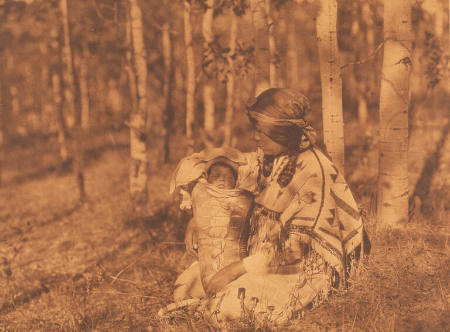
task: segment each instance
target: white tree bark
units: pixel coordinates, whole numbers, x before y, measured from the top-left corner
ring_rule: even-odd
[[[129,0],[130,6],[130,18],[134,60],[138,100],[137,107],[131,114],[130,121],[130,155],[131,159],[130,172],[130,193],[132,201],[137,207],[145,204],[148,199],[147,182],[148,184],[148,167],[146,131],[147,123],[147,72],[146,53],[143,34],[142,12],[136,0]]]
[[[232,122],[234,110],[234,83],[235,78],[234,69],[234,60],[233,60],[236,50],[236,44],[238,25],[238,21],[237,17],[231,9],[230,26],[229,52],[227,57],[228,63],[228,69],[226,85],[226,106],[225,115],[224,138],[224,146],[231,146],[232,130]]]
[[[59,65],[56,65],[51,74],[52,109],[54,113],[52,118],[56,119],[56,128],[59,146],[59,153],[62,165],[64,166],[68,162],[69,156],[67,128],[63,110],[63,96],[61,86],[61,71]],[[60,53],[59,35],[58,30],[56,25],[50,32],[51,38],[51,52],[58,54]]]
[[[253,35],[253,42],[255,50],[255,77],[254,81],[255,89],[255,95],[257,95],[263,91],[270,87],[269,57],[269,50],[266,14],[265,9],[265,0],[250,0],[250,8],[252,17]]]
[[[55,112],[52,101],[52,88],[50,70],[50,66],[48,62],[43,62],[41,69],[41,76],[40,80],[43,88],[42,91],[43,95],[41,99],[41,111],[42,113],[41,118],[43,126],[48,133],[54,133],[56,128],[55,123],[54,116]],[[49,53],[47,41],[41,41],[39,44],[42,57],[47,58]]]
[[[172,42],[170,32],[170,25],[168,21],[163,25],[162,34],[162,44],[164,64],[164,75],[163,96],[164,100],[162,136],[164,141],[162,155],[163,155],[162,159],[164,163],[168,162],[170,158],[170,134],[172,115],[171,105],[172,93],[173,70],[172,59]]]
[[[81,117],[81,128],[85,129],[89,127],[90,103],[89,99],[88,76],[87,60],[88,55],[85,47],[83,47],[83,52],[79,55],[74,58],[75,66],[78,70],[78,76],[80,97]]]
[[[11,108],[12,114],[16,115],[14,116],[19,116],[21,107],[18,95],[18,90],[16,86],[15,85],[11,85],[9,88],[9,90],[11,101]]]
[[[63,75],[64,85],[64,108],[65,118],[67,125],[69,129],[73,128],[75,124],[76,118],[75,112],[74,87],[73,67],[72,58],[72,52],[70,42],[70,33],[68,15],[68,7],[67,0],[60,0],[60,8],[62,16],[63,30],[63,36],[62,57],[64,65]]]
[[[323,130],[324,141],[328,153],[340,171],[344,172],[344,129],[342,105],[342,81],[339,62],[339,58],[337,42],[337,0],[320,0],[321,7],[317,19],[317,37],[318,43],[321,78],[322,96]]]
[[[271,10],[271,0],[265,0],[265,10],[267,25],[268,44],[269,50],[269,81],[270,87],[278,87],[277,64],[277,53],[275,35],[275,23],[272,17]]]
[[[126,72],[128,81],[129,92],[130,96],[132,113],[137,107],[137,93],[136,80],[136,76],[132,68],[132,51],[133,47],[132,45],[131,28],[131,24],[130,19],[126,24],[126,39],[125,44],[127,49],[125,54],[126,62],[124,68]]]
[[[188,154],[192,153],[194,144],[193,139],[192,129],[195,117],[195,91],[196,87],[195,74],[195,63],[193,46],[192,39],[191,10],[191,4],[189,0],[184,0],[184,38],[186,53],[186,64],[187,68],[186,81],[186,136],[188,147]]]
[[[69,158],[66,122],[64,118],[61,87],[61,82],[60,78],[59,73],[55,72],[52,75],[52,81],[53,101],[54,109],[56,112],[57,125],[57,129],[59,148],[59,152],[62,164],[66,164]]]
[[[66,116],[67,124],[72,133],[72,140],[74,173],[77,183],[79,191],[79,198],[82,203],[85,199],[86,195],[85,191],[83,167],[84,166],[83,155],[83,148],[82,144],[83,136],[81,130],[81,111],[76,109],[74,97],[75,93],[74,74],[74,69],[72,59],[72,54],[69,22],[67,0],[60,0],[60,8],[62,15],[63,30],[64,34],[62,51],[63,55],[64,71],[63,69],[64,85],[64,94],[65,98],[64,103],[64,107],[67,111]]]
[[[212,134],[215,127],[215,113],[214,92],[215,94],[214,80],[208,67],[214,67],[214,56],[211,50],[211,45],[214,40],[213,25],[214,0],[206,0],[204,5],[208,6],[203,15],[202,26],[202,33],[204,41],[203,51],[204,53],[204,61],[213,61],[205,67],[206,77],[203,86],[204,123],[204,128],[207,134]]]
[[[89,83],[88,82],[88,57],[89,55],[86,45],[83,49],[83,55],[80,59],[79,70],[80,97],[81,107],[81,128],[85,129],[89,127],[90,111]]]
[[[299,57],[298,50],[304,48],[304,45],[299,45],[298,41],[296,28],[297,24],[296,20],[294,20],[296,8],[295,4],[290,5],[286,11],[286,28],[287,32],[286,41],[287,45],[286,54],[286,58],[287,68],[286,72],[288,84],[291,88],[298,88],[299,80]]]
[[[3,85],[4,83],[2,75],[0,75],[0,129],[0,186],[2,186],[3,180],[3,173],[4,151],[4,145],[5,137],[4,133],[5,123],[5,109],[3,101],[4,97],[3,94],[5,90],[4,89]],[[3,65],[3,60],[0,56],[0,64]]]
[[[379,155],[378,204],[378,222],[393,227],[400,227],[408,218],[408,111],[410,94],[409,93],[409,78],[411,70],[411,53],[412,43],[411,20],[411,4],[409,0],[384,1],[384,51],[380,97],[380,130]]]

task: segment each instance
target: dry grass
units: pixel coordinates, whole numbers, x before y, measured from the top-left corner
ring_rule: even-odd
[[[138,218],[127,215],[127,151],[105,152],[89,165],[86,176],[89,201],[81,207],[76,204],[76,192],[72,176],[52,174],[0,189],[0,331],[206,331],[214,329],[204,320],[191,313],[183,312],[169,320],[160,320],[156,312],[171,301],[172,286],[177,274],[183,269],[184,249],[181,243],[184,231],[184,223],[167,194],[168,178],[174,165],[169,165],[152,174],[147,217]],[[425,218],[418,213],[402,232],[381,230],[370,218],[367,224],[373,250],[369,260],[362,265],[348,290],[332,296],[329,301],[312,311],[305,312],[302,318],[282,330],[306,331],[445,331],[450,325],[449,297],[450,283],[450,252],[447,202],[447,194],[436,195],[432,203],[432,213]],[[251,326],[239,325],[234,330],[253,330]],[[358,192],[363,201],[369,198]]]

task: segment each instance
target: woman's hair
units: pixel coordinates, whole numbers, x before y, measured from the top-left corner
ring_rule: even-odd
[[[278,88],[270,88],[248,102],[247,111],[250,120],[255,126],[259,130],[276,142],[286,147],[291,150],[297,150],[301,144],[307,127],[312,130],[308,123],[303,119],[310,110],[309,100],[301,93],[292,89]]]

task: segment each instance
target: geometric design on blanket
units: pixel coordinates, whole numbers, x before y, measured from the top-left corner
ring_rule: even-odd
[[[360,213],[348,204],[343,200],[337,196],[333,190],[330,190],[330,193],[334,200],[335,200],[336,206],[343,210],[344,211],[354,219],[357,220],[360,218]]]
[[[330,177],[332,178],[333,182],[336,182],[336,180],[339,174],[338,170],[334,164],[332,164],[332,168],[334,169],[335,173],[330,173]]]
[[[335,209],[333,208],[334,209],[329,209],[329,211],[332,216],[333,217],[330,217],[326,218],[326,219],[330,225],[331,226],[333,226],[335,217]]]

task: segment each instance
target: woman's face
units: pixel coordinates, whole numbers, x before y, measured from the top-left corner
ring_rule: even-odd
[[[286,147],[274,141],[261,131],[257,128],[255,128],[254,131],[254,138],[256,142],[258,147],[262,149],[265,155],[271,155],[275,156],[281,153],[286,151],[287,149]]]

